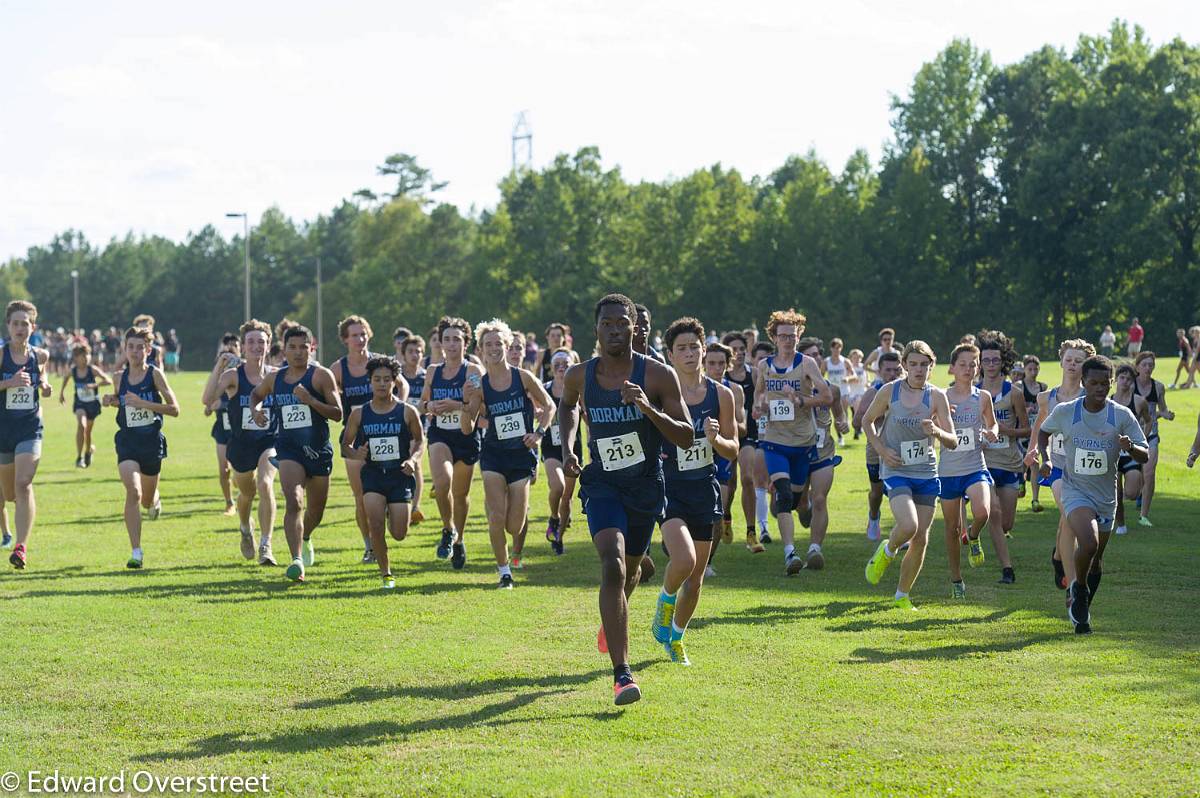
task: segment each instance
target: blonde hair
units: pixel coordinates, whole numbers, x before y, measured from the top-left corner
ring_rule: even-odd
[[[903,350],[901,358],[902,365],[907,362],[908,357],[912,354],[917,354],[925,356],[931,361],[931,365],[936,363],[936,355],[930,346],[925,342],[921,340],[912,340],[906,344]]]
[[[864,355],[862,349],[854,348],[849,351],[847,358],[853,359],[856,355],[861,359]]]
[[[793,307],[785,311],[774,311],[769,318],[767,325],[767,332],[770,337],[774,338],[777,328],[781,325],[792,325],[802,329],[806,324],[806,318],[804,314],[797,312]],[[801,331],[798,328],[797,333]]]
[[[494,333],[498,334],[503,346],[507,349],[511,343],[513,338],[513,333],[508,324],[498,318],[494,318],[488,321],[480,322],[476,327],[474,331],[474,337],[477,344],[481,346],[484,336],[490,333]]]
[[[1085,352],[1085,357],[1093,357],[1096,353],[1095,347],[1090,343],[1083,339],[1067,339],[1061,342],[1057,356],[1061,359],[1068,350],[1075,349]]]
[[[260,332],[264,334],[266,338],[266,342],[270,344],[272,337],[272,329],[268,323],[255,319],[250,319],[241,325],[239,329],[239,333],[243,341],[250,332]]]
[[[339,322],[338,327],[339,338],[346,339],[349,333],[350,326],[357,324],[362,325],[368,338],[373,337],[373,332],[371,327],[365,318],[359,315],[351,315]]]
[[[152,315],[146,314],[140,314],[135,316],[132,322],[132,327],[144,327],[151,330],[155,327],[156,321]]]

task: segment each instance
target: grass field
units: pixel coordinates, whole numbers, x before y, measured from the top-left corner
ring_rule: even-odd
[[[340,461],[325,524],[315,535],[318,559],[303,586],[240,558],[235,522],[223,516],[211,442],[198,400],[204,375],[189,372],[173,379],[186,414],[165,424],[172,454],[164,466],[164,516],[145,527],[146,570],[126,572],[128,547],[112,445],[113,413],[106,409],[98,427],[96,464],[87,472],[73,468],[73,418],[54,401],[46,410],[46,447],[36,486],[40,512],[26,572],[0,571],[0,648],[7,684],[0,710],[0,772],[36,770],[95,776],[114,773],[269,775],[272,793],[296,795],[1128,795],[1193,795],[1200,792],[1200,588],[1197,515],[1200,474],[1182,467],[1200,406],[1200,390],[1168,395],[1180,420],[1166,424],[1152,531],[1138,527],[1110,545],[1090,638],[1073,636],[1047,562],[1057,513],[1031,514],[1023,500],[1013,543],[1017,585],[999,586],[996,562],[966,573],[969,600],[951,603],[940,520],[935,522],[926,567],[914,590],[919,616],[890,610],[895,568],[876,590],[863,580],[866,481],[861,440],[847,446],[834,488],[826,570],[784,577],[779,543],[754,556],[739,545],[721,550],[688,638],[691,669],[671,665],[648,633],[656,586],[644,586],[632,597],[632,659],[645,699],[624,710],[612,706],[610,661],[595,650],[597,564],[579,517],[561,559],[544,542],[545,481],[535,486],[528,557],[514,592],[495,591],[478,482],[467,537],[470,560],[462,572],[434,558],[437,524],[428,521],[392,550],[397,590],[381,593],[376,567],[359,564],[361,549]],[[277,529],[277,556],[287,550]]]

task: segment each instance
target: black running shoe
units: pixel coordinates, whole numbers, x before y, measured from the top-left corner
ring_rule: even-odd
[[[1051,562],[1054,571],[1055,587],[1061,590],[1065,590],[1067,586],[1064,567],[1062,561],[1053,557],[1057,552],[1056,548],[1052,550]]]
[[[511,574],[502,574],[499,579],[498,589],[505,590],[512,590],[514,587],[514,581]]]
[[[564,546],[560,536],[550,543],[551,547],[555,555],[563,556],[564,550]]]
[[[1069,619],[1077,626],[1090,624],[1089,597],[1086,585],[1077,581],[1070,586],[1069,601],[1067,607]]]
[[[1092,634],[1092,629],[1089,623],[1083,623],[1075,626],[1075,633],[1078,635]]]
[[[450,556],[451,548],[454,538],[454,534],[452,530],[443,528],[441,540],[437,547],[436,555],[440,559],[446,559]]]
[[[999,581],[1000,584],[1015,584],[1015,571],[1011,568],[1002,568],[1002,575]]]
[[[451,564],[455,570],[461,570],[465,566],[466,558],[465,546],[461,541],[453,544],[452,549]]]

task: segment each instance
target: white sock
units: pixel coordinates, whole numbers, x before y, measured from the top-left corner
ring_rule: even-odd
[[[764,488],[759,488],[755,490],[756,498],[756,517],[760,527],[766,527],[768,520],[768,503],[767,490]]]
[[[811,543],[808,549],[808,553],[819,552],[821,551],[821,547],[819,543]]]
[[[504,576],[506,575],[511,576],[511,570],[509,565],[498,566],[498,571],[500,576]]]
[[[685,634],[686,629],[680,627],[672,620],[672,629],[675,638],[679,639]]]
[[[293,560],[293,564],[297,564],[302,566],[303,568],[302,562],[302,558],[300,557],[295,557]]]
[[[908,596],[908,593],[897,590],[894,595],[895,600],[899,600],[904,598]]]
[[[665,599],[670,600],[674,600],[678,594],[678,590],[673,593],[667,591],[664,584],[664,586],[661,590],[661,596]]]
[[[891,551],[890,548],[889,541],[884,541],[884,552],[886,557],[891,558],[896,557],[895,552]]]
[[[141,547],[137,547],[132,549],[132,557],[135,559],[143,559],[143,551]]]
[[[794,546],[789,544],[784,546],[784,550],[785,560],[792,556],[795,550]]]

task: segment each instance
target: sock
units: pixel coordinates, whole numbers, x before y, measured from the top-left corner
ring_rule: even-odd
[[[683,637],[686,630],[685,628],[681,628],[673,621],[671,625],[671,640],[681,640]]]
[[[664,603],[673,604],[676,602],[678,591],[674,593],[669,593],[664,586],[661,590],[660,597]]]
[[[791,557],[795,550],[794,546],[789,544],[790,545],[785,545],[784,550],[785,560]]]
[[[509,565],[498,566],[498,571],[500,576],[511,576],[511,570]]]
[[[293,560],[293,564],[298,564],[302,566],[302,559],[299,557],[295,557]]]
[[[143,558],[143,551],[141,547],[136,547],[138,548],[133,548],[132,553],[132,557],[139,560]]]
[[[808,553],[819,552],[821,551],[821,547],[819,543],[811,543],[808,549]]]
[[[894,599],[898,601],[908,596],[908,593],[898,590],[894,593]]]
[[[891,551],[890,546],[890,541],[884,541],[884,551],[885,555],[888,559],[892,559],[896,556],[895,552]]]
[[[559,526],[559,520],[557,517],[549,519],[549,525],[552,530],[556,531]]]
[[[614,681],[619,681],[623,675],[632,678],[630,667],[627,663],[621,663],[621,664],[614,666]]]
[[[1089,590],[1089,597],[1093,599],[1095,594],[1098,590],[1102,577],[1102,572],[1096,571],[1089,571],[1087,578],[1087,582]]]
[[[755,490],[756,496],[756,518],[760,527],[764,527],[767,525],[768,511],[768,503],[767,492],[765,488],[760,488]]]

